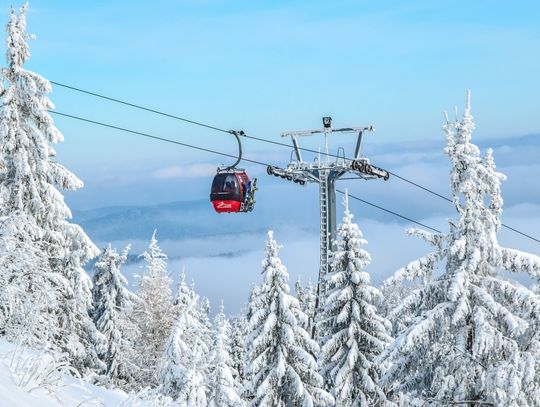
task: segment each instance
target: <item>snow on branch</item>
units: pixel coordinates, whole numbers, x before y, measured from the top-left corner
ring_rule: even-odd
[[[500,259],[501,265],[505,270],[513,272],[525,272],[532,276],[540,277],[540,257],[532,254],[514,249],[504,248],[500,248],[501,255]]]
[[[404,280],[412,281],[418,278],[428,279],[431,277],[438,260],[439,252],[433,252],[421,258],[413,261],[406,266],[396,271],[395,274],[384,282],[383,287],[392,286],[396,285]]]
[[[436,247],[440,247],[442,241],[445,235],[438,233],[433,233],[422,229],[416,228],[409,228],[405,230],[408,235],[416,236],[420,238],[430,244]]]

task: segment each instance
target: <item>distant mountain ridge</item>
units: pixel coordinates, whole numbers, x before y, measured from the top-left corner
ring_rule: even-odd
[[[148,239],[154,229],[159,229],[160,239],[176,239],[195,238],[230,233],[232,228],[243,232],[248,231],[252,232],[257,230],[257,226],[251,222],[240,222],[237,215],[221,216],[214,214],[206,200],[198,200],[194,201],[184,201],[167,203],[149,206],[119,206],[80,211],[74,211],[73,221],[83,227],[92,239],[99,241],[108,241],[128,239]]]
[[[146,206],[116,206],[85,210],[73,210],[73,222],[79,224],[95,242],[105,242],[121,240],[148,239],[156,228],[159,232],[160,239],[180,240],[190,238],[201,238],[219,235],[231,235],[247,233],[262,233],[277,225],[292,224],[302,227],[302,222],[299,216],[282,216],[279,211],[265,209],[262,205],[253,212],[237,214],[218,214],[214,212],[208,200],[194,200],[172,202]]]

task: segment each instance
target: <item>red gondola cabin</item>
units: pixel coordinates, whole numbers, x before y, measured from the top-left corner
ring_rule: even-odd
[[[253,210],[253,195],[255,188],[255,178],[252,185],[248,175],[242,170],[227,170],[222,172],[218,172],[214,178],[211,189],[210,199],[217,213],[246,212]]]

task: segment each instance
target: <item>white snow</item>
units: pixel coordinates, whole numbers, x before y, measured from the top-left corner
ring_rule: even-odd
[[[51,372],[52,362],[52,357],[43,352],[20,347],[3,339],[0,339],[0,407],[27,407],[31,406],[48,407],[69,407],[73,406],[98,407],[142,407],[154,405],[151,401],[144,401],[134,395],[130,395],[118,389],[108,389],[90,384],[67,374]],[[47,377],[38,374],[39,371],[48,373]]]

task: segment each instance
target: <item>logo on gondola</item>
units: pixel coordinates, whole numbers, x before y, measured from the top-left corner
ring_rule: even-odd
[[[217,209],[230,209],[232,208],[232,204],[224,202],[225,201],[221,201],[216,205]]]

